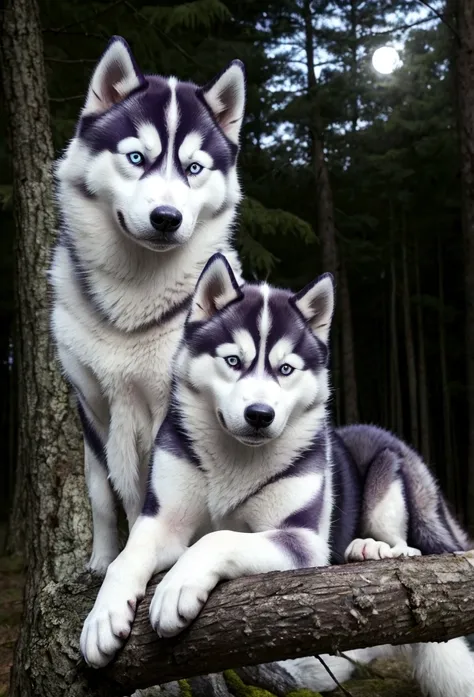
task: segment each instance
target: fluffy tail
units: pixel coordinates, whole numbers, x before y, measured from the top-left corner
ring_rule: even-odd
[[[325,655],[321,656],[338,682],[342,683],[349,679],[354,671],[353,662],[367,664],[376,658],[385,657],[403,656],[411,663],[414,677],[424,694],[430,697],[474,697],[474,654],[471,653],[465,640],[460,637],[443,643],[424,643],[397,647],[388,645],[344,652],[348,658]],[[295,680],[299,686],[316,692],[333,691],[337,685],[319,661],[313,657],[298,659],[280,662],[284,668]]]

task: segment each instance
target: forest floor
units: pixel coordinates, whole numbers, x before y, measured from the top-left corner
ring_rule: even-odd
[[[5,697],[8,693],[8,686],[15,642],[18,635],[21,618],[23,589],[24,585],[24,566],[20,556],[0,556],[0,697]],[[422,697],[420,692],[410,677],[410,669],[407,663],[397,660],[379,660],[366,667],[358,667],[354,678],[345,684],[346,692],[339,690],[329,693],[330,697],[342,697],[349,694],[353,697]],[[270,694],[242,684],[234,697],[260,697],[260,694],[270,697]],[[0,528],[0,550],[2,546],[2,532]],[[306,691],[300,695],[309,695]]]

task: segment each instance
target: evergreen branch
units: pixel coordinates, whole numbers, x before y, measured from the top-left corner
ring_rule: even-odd
[[[55,33],[61,33],[68,29],[81,24],[86,23],[108,12],[109,10],[123,2],[123,0],[115,0],[105,7],[97,10],[93,13],[86,17],[75,21],[65,25],[59,28],[52,28],[47,31]]]
[[[107,34],[98,34],[87,32],[80,32],[60,31],[56,29],[51,29],[47,28],[42,30],[44,34],[45,33],[52,33],[58,35],[77,36],[83,38],[93,38],[102,41],[107,38]]]
[[[377,32],[370,32],[366,34],[361,37],[362,39],[375,37],[388,35],[394,33],[401,31],[405,31],[413,27],[421,25],[433,21],[433,17],[425,17],[414,22],[407,24],[402,24],[383,31]]]
[[[87,58],[79,59],[57,58],[55,57],[45,56],[45,61],[55,63],[76,64],[93,63],[97,63],[97,59],[89,59]]]
[[[415,0],[419,3],[431,11],[441,22],[445,24],[455,37],[459,45],[461,45],[461,39],[459,34],[455,28],[448,22],[444,14],[435,9],[430,3],[425,0]]]
[[[177,50],[189,61],[193,64],[202,69],[204,67],[189,54],[185,50],[166,33],[157,26],[153,24],[154,30],[158,32],[162,38],[163,38],[167,41]],[[137,9],[133,5],[129,0],[124,0],[126,6],[128,7],[139,17],[148,25],[150,25],[150,20]]]
[[[76,95],[65,97],[49,97],[49,101],[52,102],[66,102],[74,100],[83,99],[84,99],[84,94],[78,94],[80,95]]]

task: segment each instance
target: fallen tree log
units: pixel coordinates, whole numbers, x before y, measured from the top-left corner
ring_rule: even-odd
[[[201,614],[190,628],[174,639],[160,640],[149,625],[148,608],[157,580],[150,584],[145,598],[139,606],[131,637],[115,661],[105,669],[99,671],[83,668],[90,695],[124,696],[137,689],[206,673],[216,673],[225,669],[296,657],[389,643],[394,644],[439,641],[474,632],[474,551],[460,555],[448,555],[352,564],[321,569],[307,569],[242,578],[223,584],[215,590]],[[82,622],[91,606],[99,583],[95,580],[85,589],[80,583],[57,587],[53,593],[58,616],[65,610],[68,639],[76,648]]]

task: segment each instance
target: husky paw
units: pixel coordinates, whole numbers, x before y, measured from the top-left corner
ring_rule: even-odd
[[[118,551],[112,553],[100,554],[93,552],[89,561],[86,566],[86,571],[96,574],[100,576],[105,576],[107,570],[109,566],[114,560],[118,556]]]
[[[396,558],[404,556],[408,557],[421,555],[420,550],[410,547],[405,544],[399,544],[392,547],[388,544],[384,542],[375,540],[371,538],[357,539],[353,540],[346,550],[344,556],[346,562],[351,562],[377,560],[387,558]]]
[[[80,647],[83,656],[88,665],[94,668],[102,668],[111,661],[118,650],[125,642],[130,634],[135,613],[138,598],[136,593],[128,591],[125,583],[107,583],[107,578],[99,592],[95,605],[85,621],[80,638]]]
[[[365,539],[357,539],[353,540],[346,550],[344,556],[346,562],[352,562],[373,560],[377,560],[387,558],[392,558],[392,549],[387,543],[375,540],[371,538],[367,538]]]
[[[392,556],[393,558],[397,558],[403,556],[409,557],[418,556],[422,554],[420,550],[408,546],[403,544],[398,544],[391,548]]]
[[[199,565],[193,562],[192,564],[187,563],[184,555],[166,575],[157,588],[151,603],[149,615],[151,624],[159,636],[163,638],[175,636],[185,629],[199,614],[206,602],[212,589],[217,585],[219,579],[217,575],[210,570],[203,569],[199,570]]]

